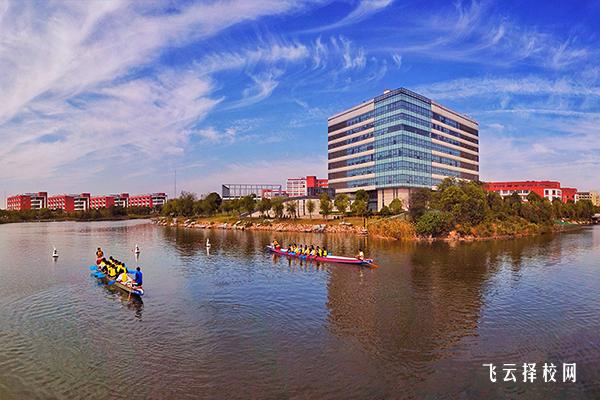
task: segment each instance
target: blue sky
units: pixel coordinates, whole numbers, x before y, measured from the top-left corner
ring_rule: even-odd
[[[395,87],[408,87],[480,121],[481,180],[553,179],[582,190],[599,189],[600,149],[600,2],[525,1],[428,1],[374,0],[324,1],[265,0],[130,2],[123,1],[45,2],[0,0],[0,190],[9,193],[43,190],[51,192],[173,192],[173,171],[177,169],[178,189],[204,193],[220,189],[220,183],[284,183],[286,177],[308,175],[326,176],[326,117]]]

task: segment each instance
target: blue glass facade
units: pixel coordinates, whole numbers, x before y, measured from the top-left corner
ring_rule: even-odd
[[[410,187],[431,187],[433,183],[432,178],[431,103],[428,99],[403,89],[398,89],[387,93],[374,99],[375,139],[375,181],[378,188],[405,186]]]
[[[445,177],[478,180],[479,162],[479,135],[477,122],[410,90],[401,88],[393,91],[385,91],[382,95],[328,118],[328,164],[330,187],[343,193],[351,193],[359,189],[366,190],[383,199],[378,206],[388,202],[388,198],[400,195],[398,189],[408,189],[418,187],[433,188]]]

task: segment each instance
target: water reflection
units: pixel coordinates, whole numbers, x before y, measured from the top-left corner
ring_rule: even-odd
[[[0,398],[303,398],[577,398],[598,398],[600,350],[600,305],[597,261],[600,257],[599,229],[572,234],[493,242],[446,244],[403,243],[351,236],[277,232],[279,242],[326,246],[333,254],[352,255],[360,248],[381,267],[373,270],[349,265],[322,264],[268,253],[264,246],[273,239],[274,233],[164,228],[138,222],[112,223],[77,223],[0,226],[0,260],[14,260],[0,266]],[[558,386],[490,386],[480,365],[485,362],[546,362],[577,361],[579,384],[555,391]],[[143,302],[114,287],[98,286],[87,270],[99,245],[129,265],[143,265],[146,295]],[[49,262],[47,248],[55,243],[62,253],[58,263]],[[131,250],[138,243],[144,257],[136,257]],[[114,386],[121,388],[115,397]]]

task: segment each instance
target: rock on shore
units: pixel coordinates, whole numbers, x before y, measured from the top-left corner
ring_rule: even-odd
[[[160,217],[152,220],[156,225],[164,226],[179,227],[198,229],[216,229],[239,230],[272,231],[281,232],[334,233],[367,234],[366,230],[346,222],[322,224],[305,224],[281,222],[269,222],[271,221],[256,222],[245,220],[239,220],[234,223],[219,223],[211,221],[189,219],[183,220],[164,217]]]

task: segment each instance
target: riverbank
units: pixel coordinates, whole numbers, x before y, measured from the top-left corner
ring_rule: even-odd
[[[156,225],[192,229],[212,229],[310,233],[336,233],[369,236],[385,239],[413,241],[463,241],[498,240],[576,230],[590,224],[577,221],[562,222],[552,225],[534,224],[519,218],[502,221],[487,222],[468,228],[458,226],[442,237],[420,236],[416,234],[414,224],[404,219],[396,218],[362,218],[352,217],[343,219],[281,219],[239,218],[228,216],[216,216],[201,218],[175,218],[163,217],[153,218],[152,222]]]
[[[192,229],[215,229],[238,230],[266,231],[281,232],[326,233],[344,233],[348,234],[364,235],[368,234],[367,229],[362,228],[362,218],[349,218],[344,220],[306,219],[272,219],[250,218],[240,218],[225,216],[217,216],[208,218],[175,218],[161,217],[152,219],[153,223],[162,226],[180,227]]]

